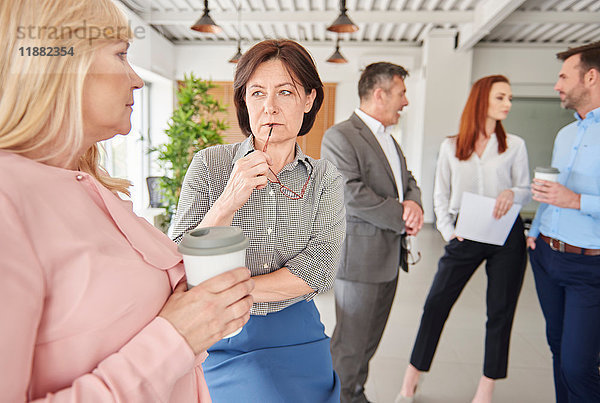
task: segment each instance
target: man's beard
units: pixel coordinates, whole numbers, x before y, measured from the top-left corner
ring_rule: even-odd
[[[583,88],[573,88],[570,93],[564,93],[565,95],[564,100],[561,100],[561,107],[565,109],[577,110],[580,106],[584,105],[589,97],[589,93]]]

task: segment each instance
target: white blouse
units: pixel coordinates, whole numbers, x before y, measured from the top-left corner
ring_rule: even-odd
[[[480,158],[474,151],[469,159],[461,162],[456,156],[456,137],[446,139],[441,143],[437,164],[434,191],[434,208],[436,216],[436,225],[445,240],[449,241],[454,232],[456,218],[459,211],[463,192],[469,192],[489,197],[495,198],[504,190],[509,189],[514,192],[514,202],[524,206],[531,198],[528,159],[526,147],[524,140],[516,135],[507,134],[507,148],[504,153],[498,154],[498,142],[495,134],[492,134]]]

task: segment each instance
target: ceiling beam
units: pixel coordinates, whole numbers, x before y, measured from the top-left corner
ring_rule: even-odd
[[[398,48],[400,47],[417,51],[422,45],[418,42],[404,41],[400,42],[396,41],[382,41],[372,42],[348,41],[340,41],[340,47],[345,48],[366,47],[370,49],[375,48],[385,48],[389,49],[391,47]],[[171,42],[175,45],[180,46],[235,46],[238,42],[235,40],[209,40],[197,39],[195,40],[175,40]],[[334,40],[327,41],[309,40],[302,40],[302,45],[310,47],[330,47],[336,44]],[[262,39],[256,39],[242,38],[242,47],[247,49],[249,46],[253,45]]]
[[[595,24],[600,22],[600,11],[591,12],[591,11],[580,12],[568,11],[547,11],[543,12],[535,11],[515,11],[503,21],[503,24],[514,25],[522,24],[545,23],[560,23],[567,24],[586,23]]]
[[[442,24],[446,23],[461,24],[473,22],[474,16],[473,11],[351,11],[349,15],[355,23],[423,23]],[[299,23],[303,22],[322,23],[332,23],[339,12],[305,11],[300,12],[278,11],[259,12],[243,11],[242,16],[242,22],[263,22],[270,21],[282,23]],[[199,16],[199,13],[185,12],[165,12],[163,13],[140,13],[140,17],[150,24],[155,25],[192,25]],[[234,23],[238,20],[235,12],[223,12],[211,11],[211,17],[218,23]]]
[[[476,44],[493,29],[504,20],[521,5],[526,1],[524,0],[485,0],[477,4],[474,13],[474,21],[460,27],[459,32],[459,39],[458,50],[462,51],[471,49]]]

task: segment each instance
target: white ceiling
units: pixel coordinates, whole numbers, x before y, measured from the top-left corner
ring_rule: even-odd
[[[360,29],[356,32],[339,36],[344,42],[367,44],[402,44],[420,46],[425,35],[434,27],[452,28],[458,31],[457,45],[458,49],[468,49],[479,43],[539,44],[580,44],[600,40],[600,0],[347,0],[348,15]],[[337,34],[325,30],[339,14],[339,0],[209,0],[210,15],[224,30],[218,34],[209,34],[193,32],[189,27],[202,15],[204,0],[119,0],[174,44],[207,43],[234,43],[241,35],[242,43],[251,43],[267,38],[288,38],[303,42],[322,43],[334,43]],[[239,17],[236,11],[241,3],[241,13]]]

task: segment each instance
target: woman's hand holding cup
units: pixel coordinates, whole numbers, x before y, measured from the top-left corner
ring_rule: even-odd
[[[254,288],[254,283],[247,268],[240,267],[226,272],[209,279],[186,291],[187,286],[185,281],[180,282],[165,304],[159,315],[171,323],[186,340],[196,355],[204,351],[228,334],[242,327],[249,319],[253,299],[250,295]]]

